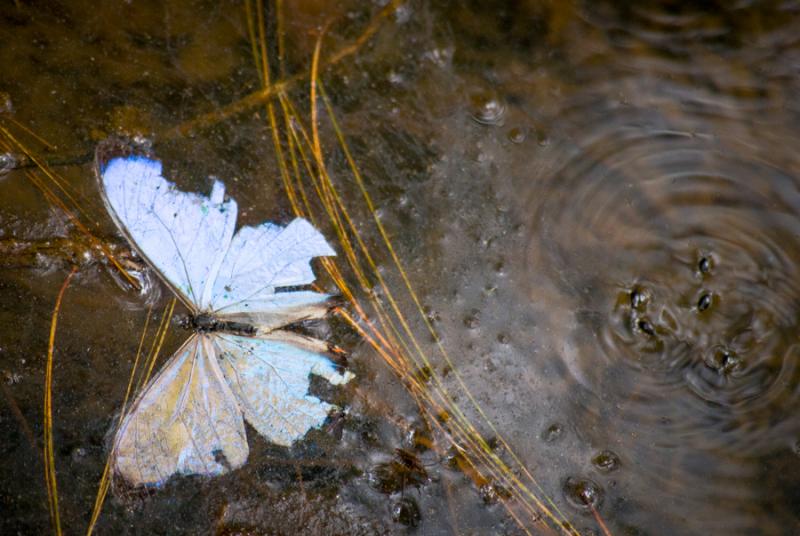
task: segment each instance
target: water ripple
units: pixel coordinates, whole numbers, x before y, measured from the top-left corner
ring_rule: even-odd
[[[726,504],[703,510],[708,516],[724,511],[729,530],[743,530],[757,522],[741,508],[751,500],[760,458],[784,451],[800,433],[800,425],[794,417],[800,405],[800,163],[794,106],[782,106],[786,88],[736,70],[761,60],[770,69],[793,55],[797,37],[781,30],[759,38],[778,40],[786,47],[773,43],[773,56],[730,45],[726,28],[693,21],[694,14],[636,9],[625,37],[614,40],[614,47],[645,46],[648,52],[615,57],[613,68],[596,60],[606,72],[588,63],[581,88],[564,95],[560,108],[540,120],[554,142],[537,160],[537,180],[519,180],[520,202],[532,230],[526,267],[533,285],[541,285],[542,273],[572,305],[575,323],[565,322],[553,337],[560,339],[565,367],[577,384],[585,423],[603,422],[613,432],[621,467],[635,466],[640,502],[669,495],[677,512],[687,512],[695,501],[707,501],[710,492]],[[725,59],[715,52],[699,61],[685,61],[696,53],[698,40],[708,44],[725,42]],[[718,518],[694,519],[694,527],[720,527]],[[604,23],[596,13],[590,24]],[[647,489],[663,490],[649,497]]]

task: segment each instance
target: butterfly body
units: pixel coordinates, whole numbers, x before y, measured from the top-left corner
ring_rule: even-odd
[[[190,330],[202,333],[209,333],[218,331],[251,336],[255,336],[258,331],[256,326],[244,322],[240,322],[220,320],[211,313],[198,313],[188,317],[185,323],[185,327]]]
[[[118,430],[114,444],[114,470],[132,485],[160,485],[174,474],[218,475],[242,466],[248,457],[244,420],[271,442],[288,446],[325,421],[333,406],[308,393],[311,375],[318,375],[336,386],[348,382],[354,375],[342,371],[328,359],[326,343],[281,329],[300,320],[322,317],[328,311],[330,295],[301,289],[315,280],[310,264],[312,257],[335,254],[320,233],[306,221],[298,218],[285,227],[270,223],[235,230],[237,206],[233,199],[225,200],[223,183],[216,181],[209,196],[183,192],[161,176],[161,162],[140,156],[123,156],[99,163],[98,175],[109,214],[140,255],[188,307],[191,315],[183,325],[194,332],[139,394]]]

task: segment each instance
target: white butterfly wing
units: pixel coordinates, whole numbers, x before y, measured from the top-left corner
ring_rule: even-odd
[[[250,301],[249,305],[253,307],[251,312],[225,313],[215,313],[220,320],[246,323],[257,328],[259,335],[268,333],[276,329],[298,321],[323,317],[328,312],[331,295],[308,291],[294,291],[290,292],[279,292],[259,300]]]
[[[224,202],[224,186],[218,180],[214,185],[210,198],[198,194],[178,191],[174,184],[161,177],[161,162],[140,156],[131,156],[111,159],[100,174],[106,203],[117,224],[144,258],[155,267],[172,287],[199,310],[202,306],[204,292],[210,294],[211,284],[222,261],[223,254],[231,243],[236,222],[237,208],[235,201]]]
[[[324,343],[282,331],[277,331],[265,338],[252,338],[226,334],[216,334],[213,339],[220,357],[220,366],[248,422],[263,436],[276,444],[288,446],[305,435],[307,431],[322,424],[333,406],[309,394],[310,375],[315,374],[336,385],[345,383],[354,376],[350,373],[339,373],[331,361],[320,353],[325,351]]]
[[[245,464],[248,454],[248,448],[243,420],[234,394],[229,387],[217,362],[214,346],[206,335],[193,335],[169,361],[136,400],[130,414],[125,418],[116,438],[114,450],[114,464],[116,472],[132,485],[156,485],[162,483],[175,473],[187,474],[218,475]]]
[[[210,301],[203,306],[208,306],[221,318],[253,322],[263,329],[279,327],[304,317],[323,315],[326,309],[325,302],[329,299],[328,295],[309,291],[275,292],[278,287],[307,285],[313,282],[315,278],[310,262],[313,257],[336,255],[323,236],[307,220],[297,218],[284,228],[267,222],[257,227],[243,227],[235,235],[221,265],[211,293]]]

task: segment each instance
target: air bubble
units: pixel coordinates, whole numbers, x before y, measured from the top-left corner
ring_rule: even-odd
[[[639,330],[645,334],[652,337],[656,335],[655,328],[649,320],[642,318],[637,321],[636,325]]]
[[[537,144],[541,147],[548,147],[550,143],[549,137],[547,136],[546,132],[545,132],[541,130],[537,130]]]
[[[740,365],[740,358],[732,351],[723,347],[715,347],[706,359],[705,364],[711,369],[716,371],[721,374],[727,374],[738,368]]]
[[[484,92],[474,94],[470,98],[470,103],[473,110],[471,114],[472,119],[480,124],[489,125],[502,125],[506,107],[493,92]]]
[[[709,309],[712,304],[713,298],[711,293],[705,292],[699,299],[697,305],[698,311],[703,312]]]
[[[581,479],[570,477],[565,482],[563,489],[565,496],[570,504],[579,509],[584,510],[597,510],[602,500],[603,492],[602,488],[594,482],[588,479]]]
[[[544,431],[542,435],[542,439],[546,442],[550,443],[554,442],[560,438],[563,434],[563,427],[558,423],[553,423]]]
[[[698,271],[702,274],[707,274],[711,272],[712,266],[712,262],[710,258],[706,256],[704,256],[699,259],[698,264]]]
[[[517,127],[513,127],[508,131],[507,136],[512,143],[519,144],[523,143],[527,137],[527,133],[524,128]]]
[[[616,470],[619,467],[620,463],[619,457],[614,453],[608,450],[605,450],[596,455],[592,460],[593,465],[599,470],[606,473]]]
[[[630,303],[632,308],[638,311],[643,311],[646,307],[650,299],[650,293],[645,289],[639,287],[635,287],[630,294]]]

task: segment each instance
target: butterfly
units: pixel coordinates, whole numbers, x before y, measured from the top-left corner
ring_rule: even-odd
[[[162,176],[162,162],[139,155],[127,155],[99,162],[98,172],[103,200],[113,220],[141,257],[188,307],[194,332],[135,399],[130,412],[124,418],[114,440],[113,470],[131,485],[160,485],[175,474],[219,475],[243,466],[249,454],[244,419],[269,441],[287,447],[324,422],[333,406],[308,393],[312,373],[335,385],[345,384],[354,376],[349,372],[342,373],[325,355],[327,344],[281,329],[296,321],[322,317],[329,309],[330,295],[295,288],[310,285],[315,278],[310,262],[313,257],[336,255],[325,239],[307,220],[297,218],[285,227],[268,222],[257,226],[244,226],[234,233],[238,206],[233,199],[225,200],[223,182],[215,181],[209,197],[180,190]]]

